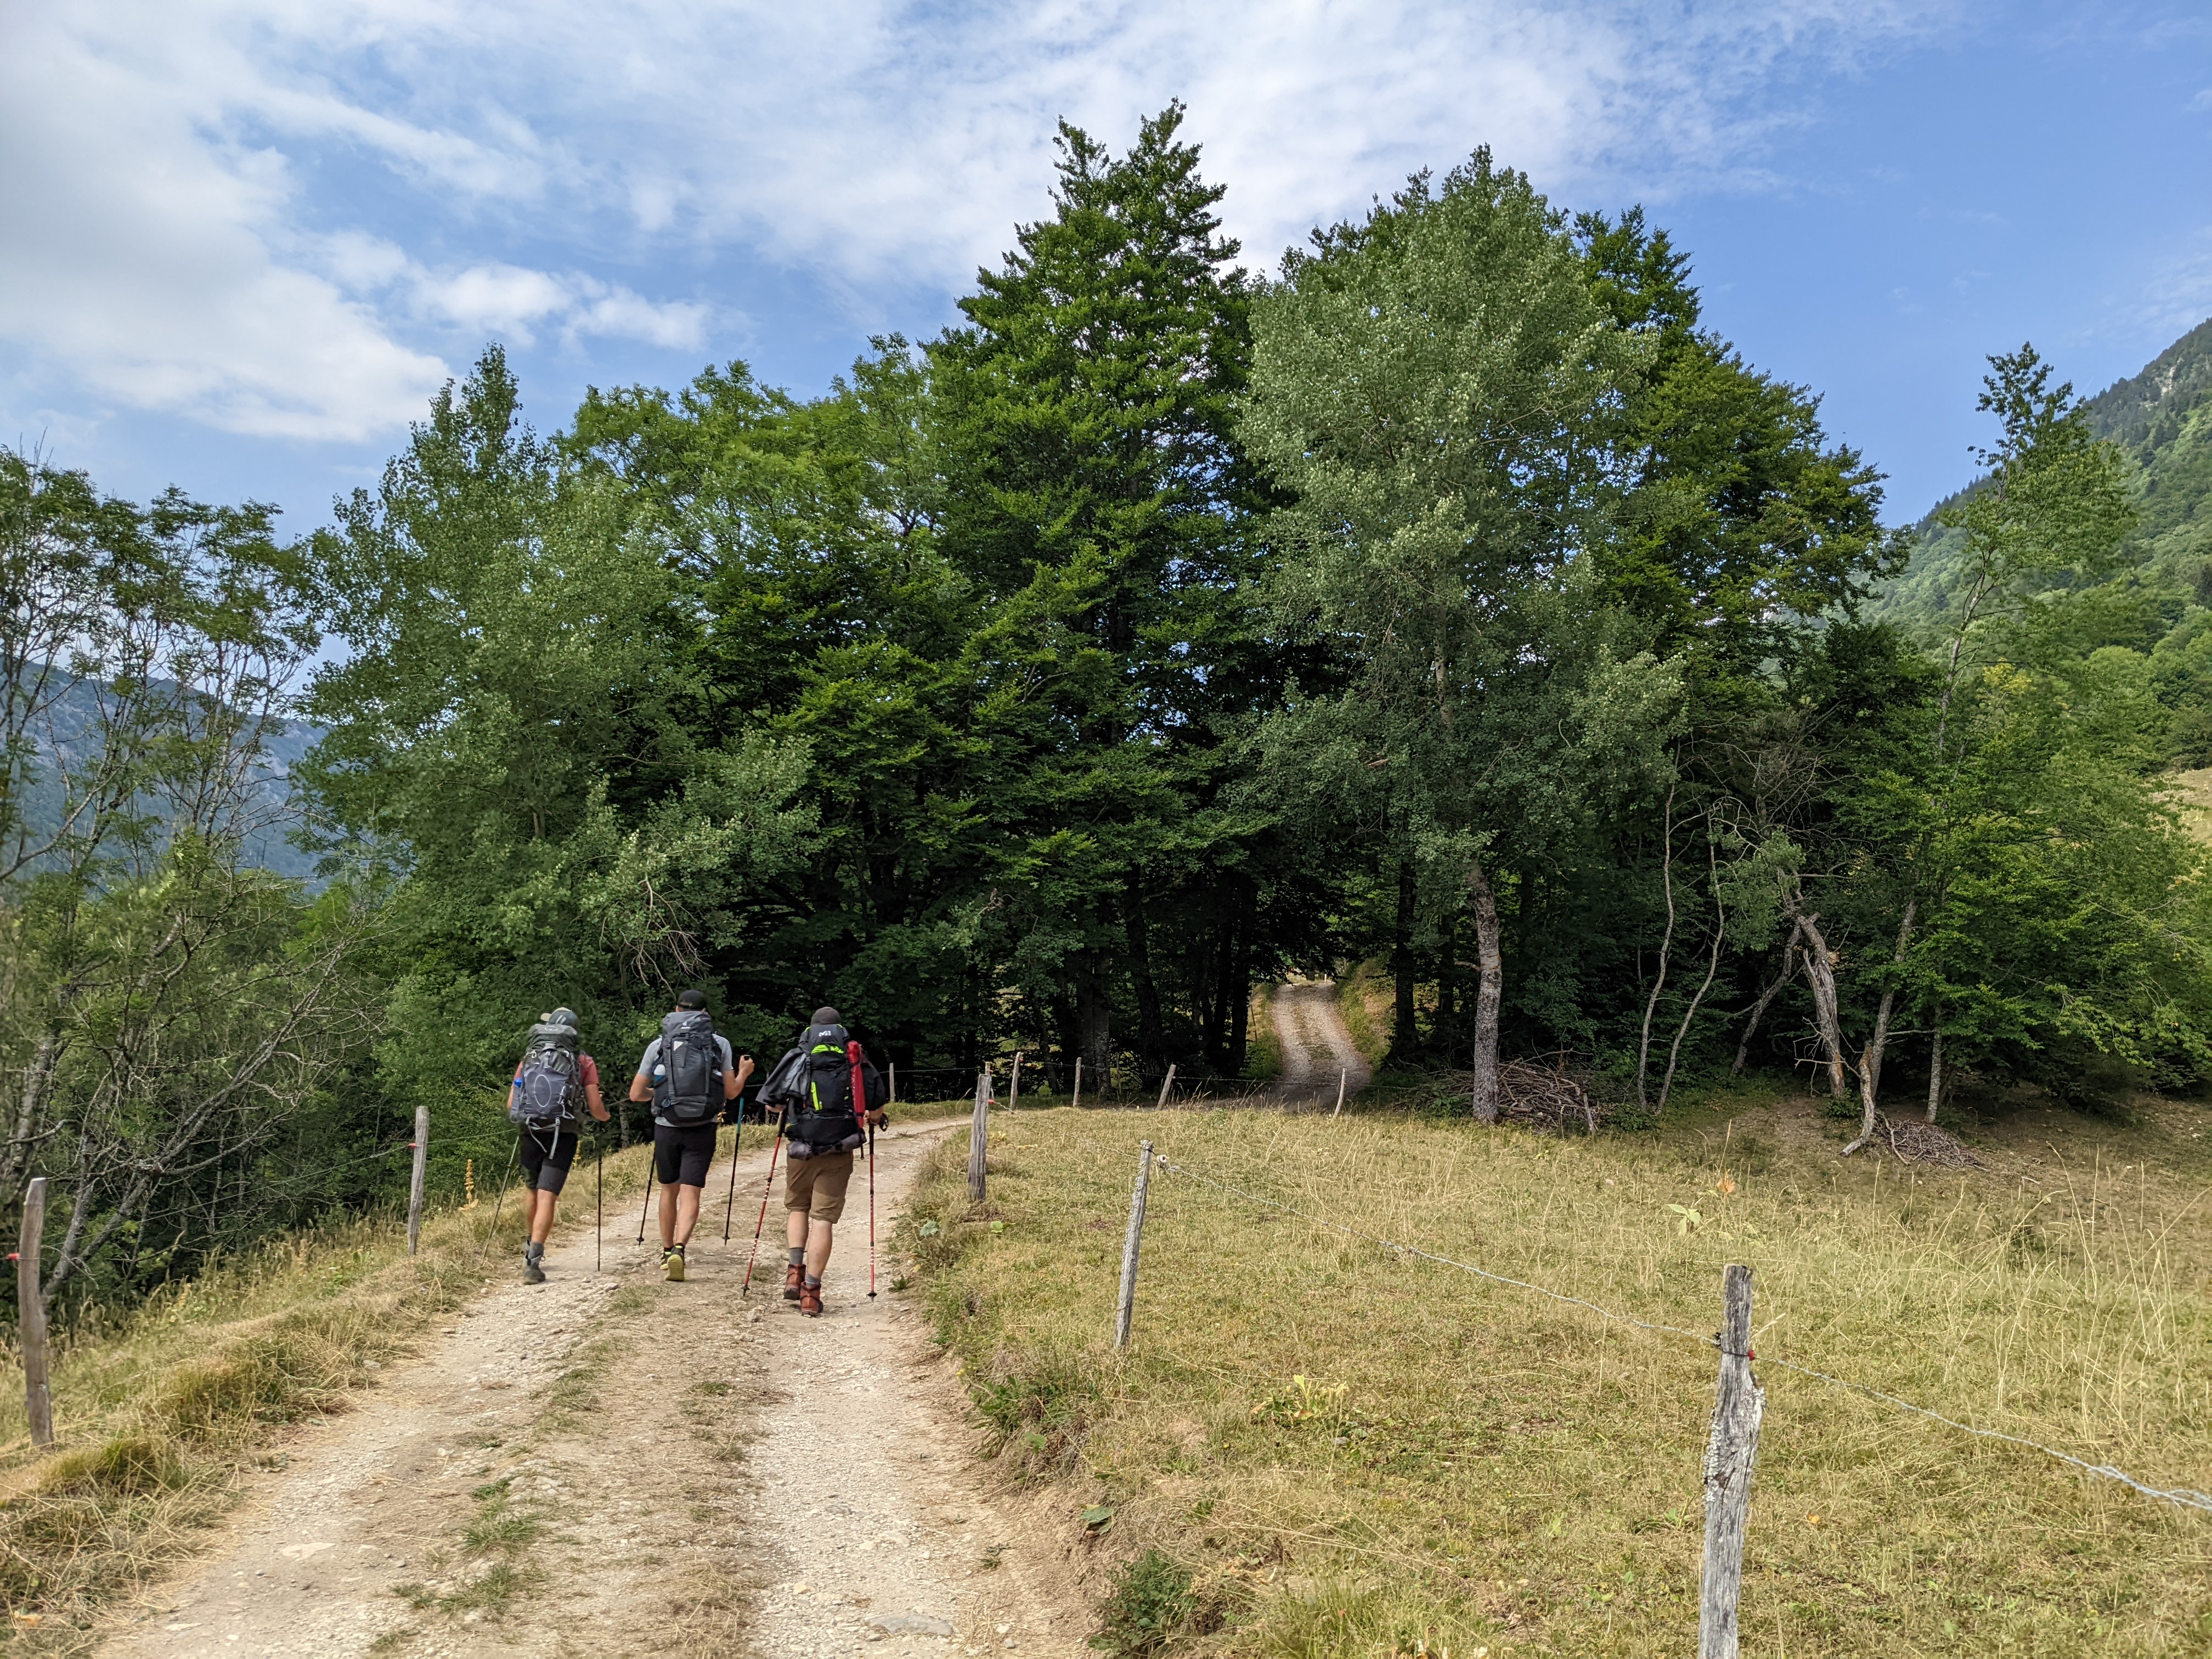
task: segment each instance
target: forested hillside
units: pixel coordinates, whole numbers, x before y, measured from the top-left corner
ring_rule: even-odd
[[[2089,431],[2116,446],[2132,463],[2134,522],[2103,582],[2094,603],[2094,639],[2149,655],[2156,695],[2167,716],[2165,744],[2175,763],[2192,767],[2212,764],[2212,645],[2204,641],[2212,587],[2212,321],[2186,333],[2136,376],[2115,384],[2081,405]],[[1907,570],[1880,596],[1875,612],[1911,628],[1936,627],[1959,598],[1964,532],[1953,520],[1971,491],[1941,504],[1915,532],[1919,542]]]
[[[2074,1099],[2203,1086],[2212,1057],[2203,859],[2159,793],[2161,768],[2212,743],[2199,499],[2206,330],[2146,379],[2081,406],[2031,349],[1991,361],[1986,483],[1959,501],[1880,618],[1867,603],[1908,551],[1881,526],[1880,473],[1821,430],[1813,393],[1759,372],[1710,325],[1682,256],[1643,214],[1568,213],[1484,153],[1316,236],[1271,276],[1245,270],[1174,108],[1118,154],[1066,128],[1053,204],[934,339],[886,337],[819,398],[769,388],[734,362],[675,388],[607,387],[540,430],[496,347],[436,400],[382,477],[305,542],[279,544],[262,509],[125,502],[21,455],[0,471],[0,555],[9,571],[7,833],[27,848],[35,795],[52,844],[8,873],[3,1204],[34,1170],[58,1178],[68,1240],[57,1283],[126,1295],[238,1231],[380,1192],[418,1103],[450,1149],[484,1127],[528,1022],[562,1001],[618,1076],[681,984],[701,983],[738,1046],[771,1053],[824,1000],[908,1078],[938,1067],[946,1092],[1001,1053],[1130,1085],[1239,1075],[1255,981],[1379,954],[1395,979],[1393,1064],[1471,1071],[1467,1111],[1494,1118],[1500,1056],[1564,1054],[1611,1078],[1632,1126],[1689,1076],[1803,1065],[1871,1123],[1876,1103],[2031,1084]],[[296,768],[320,890],[256,868],[239,812],[268,756],[260,710],[327,733]],[[109,690],[100,744],[64,776],[27,732],[55,684]]]

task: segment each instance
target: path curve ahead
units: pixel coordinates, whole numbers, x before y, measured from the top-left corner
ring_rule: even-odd
[[[1353,1042],[1337,1004],[1338,986],[1333,980],[1286,981],[1277,988],[1270,1000],[1273,1025],[1283,1062],[1283,1073],[1269,1092],[1270,1097],[1290,1106],[1334,1106],[1341,1080],[1346,1098],[1364,1090],[1371,1078],[1371,1066]]]

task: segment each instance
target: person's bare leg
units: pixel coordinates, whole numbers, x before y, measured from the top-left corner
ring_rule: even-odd
[[[687,1189],[676,1183],[663,1183],[659,1191],[657,1210],[659,1235],[664,1252],[672,1249],[676,1242],[678,1194]]]
[[[813,1219],[805,1232],[805,1272],[810,1278],[817,1281],[823,1278],[831,1251],[833,1238],[833,1224],[826,1220]],[[807,1218],[800,1212],[793,1212],[794,1221],[804,1221]]]
[[[532,1194],[533,1207],[530,1223],[529,1239],[532,1243],[542,1244],[546,1242],[554,1224],[558,1194],[545,1191],[538,1191]]]
[[[793,1209],[787,1211],[787,1244],[789,1249],[804,1249],[809,1242],[808,1212],[803,1209]]]
[[[702,1204],[702,1188],[680,1183],[676,1188],[676,1206],[673,1237],[670,1237],[668,1211],[664,1206],[662,1221],[664,1238],[676,1245],[687,1245],[696,1228]]]

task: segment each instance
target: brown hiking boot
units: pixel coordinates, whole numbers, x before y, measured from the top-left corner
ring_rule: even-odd
[[[810,1316],[820,1316],[824,1310],[819,1284],[807,1285],[802,1282],[799,1297],[799,1311],[803,1315]]]
[[[787,1264],[786,1279],[782,1294],[785,1300],[797,1301],[801,1299],[804,1285],[804,1272],[801,1265]]]

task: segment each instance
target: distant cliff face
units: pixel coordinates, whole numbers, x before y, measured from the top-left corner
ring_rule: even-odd
[[[272,718],[258,733],[260,751],[252,765],[250,822],[244,825],[243,848],[247,861],[285,877],[313,881],[316,860],[287,839],[301,822],[300,806],[294,796],[293,769],[323,736],[319,728],[300,721]],[[57,823],[64,809],[64,793],[56,776],[58,769],[87,762],[96,751],[102,726],[99,685],[82,682],[64,693],[31,733],[33,775],[21,800],[27,830],[34,842]],[[160,820],[167,816],[161,801],[148,799],[138,807]]]

